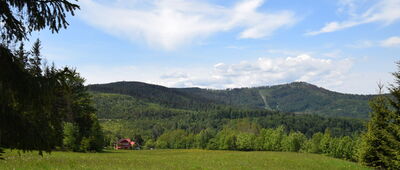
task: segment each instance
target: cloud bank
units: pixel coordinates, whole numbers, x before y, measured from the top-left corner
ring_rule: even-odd
[[[384,47],[400,47],[400,37],[396,36],[392,36],[394,37],[389,37],[389,38],[382,41],[381,42],[381,46]]]
[[[335,21],[327,23],[325,26],[318,30],[306,33],[306,35],[317,35],[319,34],[333,32],[360,25],[365,24],[378,22],[379,23],[383,23],[384,25],[388,25],[399,20],[400,18],[400,0],[380,0],[365,11],[359,13],[355,12],[356,6],[356,1],[352,0],[342,0],[338,1],[349,8],[348,12],[350,17],[350,18],[344,21]],[[339,10],[343,10],[340,7]],[[359,3],[363,1],[358,1]]]
[[[293,25],[296,21],[294,12],[290,11],[264,12],[257,11],[264,4],[264,0],[244,0],[230,7],[221,6],[204,2],[199,0],[151,0],[139,3],[135,0],[125,1],[122,3],[115,1],[106,3],[96,2],[92,0],[82,0],[81,3],[82,12],[80,16],[88,23],[113,35],[129,39],[133,41],[146,41],[149,45],[162,48],[167,50],[171,50],[190,42],[196,39],[203,38],[215,33],[239,29],[240,31],[238,38],[249,38],[253,39],[271,36],[276,30]]]
[[[394,48],[400,47],[400,37],[398,36],[391,36],[393,37],[389,37],[383,40],[377,41],[368,40],[358,41],[354,43],[347,45],[347,47],[354,48],[364,48],[377,47]]]
[[[238,63],[231,64],[223,63],[217,63],[212,66],[179,68],[153,67],[129,66],[119,66],[115,67],[105,66],[87,66],[78,69],[87,80],[87,84],[100,83],[106,83],[118,81],[139,81],[171,87],[196,87],[218,89],[248,87],[265,86],[281,84],[296,81],[305,81],[331,90],[348,93],[367,94],[376,94],[376,83],[380,81],[384,83],[389,83],[394,82],[390,73],[372,72],[355,73],[351,71],[354,66],[354,61],[349,59],[341,59],[335,58],[323,59],[317,58],[304,54],[298,56],[287,57],[269,58],[265,57],[250,61],[242,61]]]
[[[185,87],[194,86],[206,88],[226,88],[249,87],[269,85],[274,84],[278,84],[296,81],[304,81],[319,84],[319,85],[332,86],[341,85],[345,77],[352,65],[352,61],[347,59],[336,61],[329,59],[322,59],[314,58],[308,55],[305,54],[294,57],[278,58],[260,58],[255,61],[245,61],[235,64],[229,64],[221,63],[215,64],[210,72],[201,77],[186,75],[183,79],[182,76],[176,77],[167,76],[162,76],[164,83],[175,87]]]

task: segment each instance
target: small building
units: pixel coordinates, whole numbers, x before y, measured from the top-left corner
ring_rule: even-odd
[[[123,139],[118,140],[117,145],[116,143],[115,149],[132,149],[135,145],[136,144],[133,140],[132,142],[131,139],[127,138]]]

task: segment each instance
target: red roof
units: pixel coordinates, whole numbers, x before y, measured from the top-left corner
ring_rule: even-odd
[[[131,143],[131,139],[127,138],[123,139],[121,139],[117,142],[120,143],[127,143],[125,142]]]

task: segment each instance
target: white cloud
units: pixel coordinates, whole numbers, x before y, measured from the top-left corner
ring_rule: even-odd
[[[400,47],[400,37],[394,36],[392,37],[391,37],[385,40],[381,41],[381,46],[384,47]]]
[[[335,21],[327,23],[324,27],[319,30],[306,33],[306,35],[317,35],[319,34],[333,32],[360,25],[363,24],[378,22],[385,24],[383,25],[388,25],[400,19],[400,0],[380,0],[365,11],[361,13],[355,13],[353,9],[355,8],[355,1],[349,0],[351,1],[343,3],[351,6],[350,18],[347,20],[339,22]]]
[[[324,56],[331,58],[338,58],[342,56],[343,56],[342,51],[340,50],[336,50],[328,52],[321,54]]]
[[[343,0],[339,0],[339,4],[340,6],[337,10],[337,12],[342,13],[346,13],[350,15],[350,16],[354,16],[356,15],[357,5],[356,6],[357,2],[358,1],[358,2],[361,0]]]
[[[335,58],[327,59],[321,59],[313,57],[309,55],[299,55],[294,57],[266,58],[262,58],[252,61],[243,61],[235,64],[219,63],[212,66],[177,68],[129,66],[86,66],[77,69],[83,76],[87,78],[87,84],[100,83],[106,83],[118,81],[138,81],[156,84],[171,87],[196,87],[217,89],[274,85],[293,82],[294,81],[305,81],[331,90],[348,93],[367,94],[371,94],[376,93],[376,83],[380,81],[386,84],[393,83],[393,79],[390,73],[380,72],[365,72],[359,73],[351,71],[353,67],[353,61],[349,59],[339,59]]]
[[[286,56],[295,56],[305,54],[311,55],[315,52],[305,51],[294,50],[282,49],[268,49],[265,51],[269,54],[273,54],[281,56],[283,55]]]
[[[214,65],[212,71],[208,72],[203,72],[202,76],[187,77],[183,79],[178,78],[173,80],[169,79],[168,81],[172,81],[175,83],[167,83],[172,86],[189,85],[207,88],[223,88],[250,87],[277,84],[298,81],[304,81],[326,86],[336,86],[342,84],[347,72],[348,72],[352,65],[351,61],[347,59],[336,61],[329,59],[322,59],[314,58],[308,55],[300,55],[295,57],[277,58],[273,59],[267,58],[260,58],[256,61],[243,61],[237,64],[231,64],[219,63]]]
[[[379,47],[384,47],[388,48],[393,47],[400,47],[400,37],[396,36],[393,36],[386,39],[379,41],[364,40],[355,42],[355,43],[347,45],[347,47],[354,48],[362,48]]]
[[[81,3],[82,11],[81,15],[84,20],[92,25],[101,29],[111,34],[138,42],[144,40],[149,44],[153,46],[161,47],[168,50],[174,49],[195,39],[206,37],[214,33],[231,30],[235,28],[239,28],[243,29],[239,34],[238,38],[260,38],[272,35],[273,32],[280,28],[292,25],[296,22],[294,13],[290,11],[281,11],[270,13],[256,11],[263,4],[264,0],[244,0],[231,7],[220,6],[196,0],[187,1],[181,0],[152,0],[137,7],[128,4],[136,4],[137,0],[125,1],[122,4],[115,0],[114,3],[101,4],[92,0],[83,0]]]
[[[354,48],[367,48],[375,46],[375,42],[368,40],[361,40],[363,41],[358,41],[354,43],[347,45],[347,47]]]

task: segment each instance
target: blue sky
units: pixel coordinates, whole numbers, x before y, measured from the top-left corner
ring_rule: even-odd
[[[400,59],[400,0],[304,0],[300,1],[286,0],[244,0],[232,1],[209,0],[79,0],[80,9],[76,16],[68,18],[70,25],[67,30],[63,30],[57,34],[51,34],[48,30],[33,34],[31,39],[40,38],[43,44],[43,54],[49,62],[54,62],[58,66],[74,66],[87,80],[87,84],[121,81],[140,81],[172,87],[234,88],[273,85],[298,81],[305,81],[331,90],[348,93],[367,94],[376,93],[376,83],[380,81],[386,84],[393,82],[391,73],[397,70],[395,63]]]

